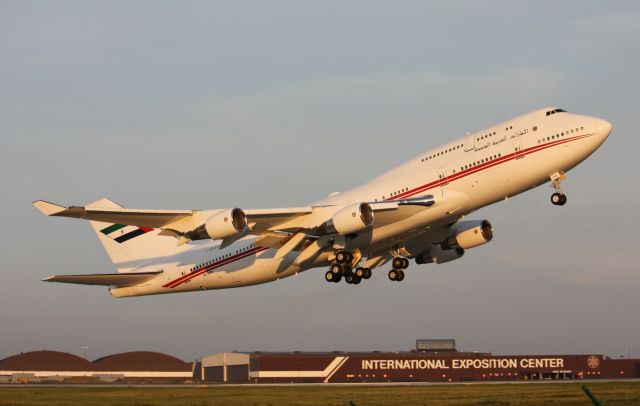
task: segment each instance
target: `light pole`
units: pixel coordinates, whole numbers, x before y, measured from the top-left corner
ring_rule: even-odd
[[[87,353],[86,355],[88,347],[86,346],[84,346],[82,347],[85,360],[87,359]]]

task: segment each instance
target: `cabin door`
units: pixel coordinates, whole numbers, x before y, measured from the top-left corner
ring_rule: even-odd
[[[475,143],[476,139],[475,135],[471,134],[472,135],[468,135],[464,143],[464,150],[467,152],[473,151],[475,148]]]
[[[512,145],[515,158],[515,159],[519,159],[524,157],[523,150],[523,136],[517,132],[512,135],[511,136]]]
[[[449,184],[448,180],[445,180],[447,173],[446,166],[440,166],[438,169],[437,173],[437,177],[438,185],[441,191],[441,196],[444,197],[445,186]]]

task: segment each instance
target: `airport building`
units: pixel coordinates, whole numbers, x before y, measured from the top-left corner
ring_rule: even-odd
[[[213,355],[195,363],[194,378],[205,382],[232,383],[326,383],[376,382],[516,381],[584,379],[611,379],[640,378],[640,359],[610,359],[598,354],[574,355],[494,355],[487,353],[448,352],[442,353],[415,352],[380,352],[364,353],[342,352],[320,353],[224,353]]]
[[[640,378],[640,359],[611,359],[599,354],[569,355],[494,355],[490,353],[460,352],[455,349],[455,340],[417,340],[415,351],[401,352],[304,352],[282,353],[259,352],[245,353],[221,353],[206,357],[194,364],[194,380],[216,383],[327,383],[372,382],[449,382],[472,381],[519,381],[585,379],[613,379]]]
[[[168,355],[155,352],[139,351],[116,354],[90,361],[72,354],[54,351],[36,351],[19,354],[0,360],[0,383],[121,383],[125,384],[146,383],[187,383],[194,382],[217,383],[338,383],[516,381],[562,380],[573,379],[619,379],[640,378],[640,359],[612,359],[599,354],[567,355],[495,355],[488,353],[456,351],[454,340],[417,340],[415,350],[402,352],[289,352],[285,353],[267,352],[227,352],[210,355],[192,364]]]

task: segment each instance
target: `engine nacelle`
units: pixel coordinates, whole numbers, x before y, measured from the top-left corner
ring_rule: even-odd
[[[492,240],[493,236],[493,228],[490,222],[486,220],[477,220],[473,221],[465,221],[457,223],[451,228],[453,235],[443,242],[441,246],[444,250],[448,250],[456,248],[469,249],[485,244]]]
[[[247,221],[245,213],[239,208],[220,210],[208,218],[205,223],[186,235],[192,240],[214,239],[213,240],[231,237],[244,231],[247,226]]]
[[[247,226],[247,220],[244,211],[238,208],[234,208],[221,211],[208,218],[205,223],[205,230],[211,239],[223,239],[237,234],[245,230]]]
[[[344,207],[334,214],[332,218],[327,222],[326,227],[329,232],[336,232],[343,235],[355,233],[363,230],[373,225],[374,221],[374,214],[371,206],[367,203],[361,202],[363,203],[354,203]]]
[[[415,260],[417,264],[422,264],[433,263],[440,264],[452,261],[461,258],[464,254],[464,249],[460,248],[457,248],[449,250],[443,250],[440,245],[432,245],[430,248],[417,256],[416,256]]]

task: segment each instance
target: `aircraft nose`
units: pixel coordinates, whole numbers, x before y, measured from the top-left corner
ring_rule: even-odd
[[[598,135],[602,137],[603,141],[608,137],[612,130],[612,125],[609,121],[602,119],[598,119],[598,120],[596,124],[596,128]]]

